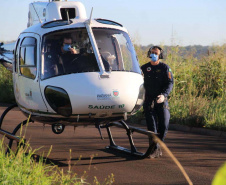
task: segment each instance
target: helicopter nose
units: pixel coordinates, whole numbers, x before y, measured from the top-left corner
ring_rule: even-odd
[[[101,79],[99,73],[84,73],[65,75],[54,78],[47,79],[41,82],[41,88],[43,89],[48,109],[51,113],[51,108],[55,112],[59,114],[67,117],[71,116],[88,117],[101,117],[122,116],[126,113],[127,114],[131,114],[140,108],[143,100],[139,95],[141,91],[140,88],[143,83],[143,79],[142,75],[134,73],[118,72],[111,72],[110,78],[106,79]]]
[[[135,111],[135,112],[141,107],[142,103],[143,96],[139,99],[139,93],[141,92],[140,87],[142,84],[142,80],[138,81],[139,82],[133,81],[126,82],[121,79],[121,83],[117,78],[117,81],[111,77],[113,79],[102,81],[98,85],[97,83],[93,84],[85,85],[76,90],[75,88],[72,92],[72,89],[67,89],[72,104],[72,108],[73,114],[94,114],[98,117],[106,117],[114,115],[123,115],[125,112],[130,114]]]

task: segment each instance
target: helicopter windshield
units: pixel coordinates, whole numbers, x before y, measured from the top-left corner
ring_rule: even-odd
[[[102,57],[101,56],[106,71],[128,71],[132,72],[141,73],[139,65],[137,60],[135,51],[128,34],[122,31],[114,29],[98,28],[93,28],[93,32],[98,46],[99,51]],[[104,63],[109,63],[109,68],[105,66],[108,66]]]
[[[43,37],[42,50],[42,58],[41,79],[50,78],[56,76],[69,74],[73,73],[96,72],[100,71],[89,37],[86,28],[80,28],[71,30],[61,31],[54,32],[47,34]],[[134,49],[128,34],[122,31],[114,29],[98,28],[93,28],[94,35],[101,57],[104,67],[106,71],[128,71],[132,72],[141,73]]]
[[[73,73],[92,72],[98,72],[100,71],[88,36],[87,30],[84,28],[75,29],[71,30],[54,32],[44,36],[42,46],[42,61],[41,78],[43,79],[50,78],[56,76],[69,74]]]

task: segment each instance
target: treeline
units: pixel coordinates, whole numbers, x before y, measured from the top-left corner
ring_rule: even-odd
[[[184,56],[189,52],[189,53],[193,55],[193,57],[198,58],[200,58],[204,56],[207,56],[212,48],[211,46],[194,45],[193,46],[189,45],[190,46],[169,46],[165,45],[164,47],[163,45],[164,50],[164,54],[167,56],[173,48],[178,47],[180,51],[178,54],[183,57]],[[155,45],[151,44],[147,46],[140,46],[143,51],[146,51],[151,47]],[[192,50],[192,54],[191,52]]]

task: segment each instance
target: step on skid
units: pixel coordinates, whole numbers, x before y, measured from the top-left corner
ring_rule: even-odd
[[[112,122],[107,124],[103,126],[100,127],[102,128],[106,128],[107,130],[108,136],[110,141],[110,145],[107,147],[105,148],[112,150],[114,150],[127,153],[128,154],[142,159],[146,158],[152,153],[153,153],[156,147],[156,139],[155,139],[157,134],[156,134],[153,132],[149,131],[139,128],[132,126],[127,125],[126,122],[122,121],[117,121],[119,122]],[[113,138],[110,128],[113,126],[125,129],[126,130],[130,145],[130,149],[129,149],[116,145]],[[133,132],[136,132],[148,136],[149,142],[149,146],[146,152],[144,153],[137,151],[137,150],[134,144],[132,136]]]

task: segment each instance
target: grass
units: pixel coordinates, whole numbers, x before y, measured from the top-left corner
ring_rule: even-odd
[[[0,91],[1,89],[0,94],[0,102],[3,103],[11,103],[15,102],[14,94],[13,89],[13,83],[12,76],[11,72],[10,72],[1,65],[0,66]]]
[[[170,102],[171,122],[196,127],[203,127],[210,128],[218,130],[222,130],[226,131],[226,127],[225,123],[226,117],[225,118],[226,107],[224,101],[225,103],[225,98],[219,98],[212,100],[208,100],[207,98],[203,97],[194,97],[192,98],[184,96],[179,96],[181,97],[171,97]]]
[[[86,181],[85,177],[86,173],[85,172],[83,176],[79,177],[76,173],[72,172],[71,167],[72,167],[71,162],[71,158],[69,159],[68,164],[68,170],[65,172],[54,164],[46,164],[47,158],[39,157],[35,154],[38,150],[32,150],[29,144],[27,143],[24,148],[19,149],[16,156],[12,151],[10,154],[6,155],[5,154],[4,140],[2,139],[0,143],[0,184],[6,185],[15,184],[32,184],[36,185],[37,184],[48,185],[52,184],[57,185],[65,185],[74,184],[78,185],[83,184],[91,184]],[[103,184],[104,185],[108,185],[113,184],[114,180],[113,173],[107,177],[103,183],[99,182],[95,176],[92,184],[97,185]],[[50,154],[51,150],[50,148],[49,154],[47,156]],[[71,150],[70,153],[71,155]]]

